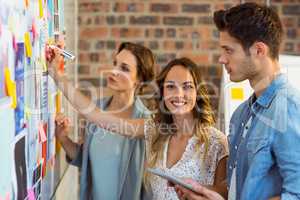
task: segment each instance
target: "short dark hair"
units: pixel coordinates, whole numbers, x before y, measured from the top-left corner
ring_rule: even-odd
[[[274,59],[278,59],[279,55],[279,51],[283,36],[283,29],[282,24],[278,15],[273,9],[264,5],[260,5],[255,3],[245,3],[233,7],[227,10],[221,10],[214,12],[214,22],[219,30],[228,32],[230,36],[231,36],[238,40],[244,49],[247,53],[249,49],[254,42],[263,42],[269,47],[270,51],[270,57]]]

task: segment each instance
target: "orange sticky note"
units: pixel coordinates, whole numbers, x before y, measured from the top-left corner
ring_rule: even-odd
[[[61,145],[58,140],[56,140],[56,144],[55,148],[56,150],[56,154],[59,154],[61,150]]]
[[[234,100],[243,100],[244,98],[244,92],[243,88],[231,88],[231,99]]]
[[[17,99],[16,88],[16,84],[15,82],[11,80],[10,72],[8,68],[6,66],[4,70],[5,82],[8,95],[9,96],[12,98],[12,103],[11,107],[15,109],[17,106]]]
[[[57,92],[56,97],[56,113],[60,113],[61,111],[61,96],[62,96],[61,92]]]
[[[29,0],[23,0],[25,1],[25,5],[27,9],[29,5]]]
[[[33,56],[32,55],[32,47],[30,39],[30,35],[29,32],[26,32],[24,38],[26,52],[26,56],[29,57]]]
[[[43,18],[43,4],[42,0],[39,0],[39,17],[42,18]]]

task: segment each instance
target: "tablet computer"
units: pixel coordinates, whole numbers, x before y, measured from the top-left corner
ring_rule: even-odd
[[[192,185],[186,183],[179,178],[173,175],[171,175],[167,173],[160,169],[156,168],[147,168],[147,171],[155,175],[160,176],[160,177],[165,179],[174,184],[175,184],[179,185],[196,193],[197,193],[197,190],[196,192]]]

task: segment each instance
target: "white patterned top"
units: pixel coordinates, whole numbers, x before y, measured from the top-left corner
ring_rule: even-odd
[[[210,138],[208,150],[205,160],[203,158],[205,150],[204,144],[200,145],[196,145],[198,141],[197,136],[192,136],[189,140],[185,150],[182,156],[179,161],[170,168],[167,168],[166,164],[167,160],[167,153],[170,136],[164,146],[163,159],[158,161],[155,168],[159,168],[168,173],[178,177],[187,178],[191,178],[195,180],[201,184],[208,185],[213,185],[215,176],[215,172],[217,167],[218,162],[224,157],[228,156],[228,148],[227,139],[225,135],[213,127],[210,127],[209,130],[210,134]],[[153,194],[153,200],[177,200],[178,198],[176,193],[173,187],[169,187],[166,180],[157,176],[152,175],[150,179],[150,183]],[[154,120],[150,119],[145,122],[146,154],[148,159],[151,148],[150,150],[150,142],[152,139],[153,134],[155,134],[155,125]]]

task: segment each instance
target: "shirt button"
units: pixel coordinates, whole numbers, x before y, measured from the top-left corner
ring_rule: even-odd
[[[229,166],[230,170],[232,170],[232,165]]]
[[[242,126],[244,126],[244,123],[242,123]]]
[[[234,147],[236,151],[238,149],[237,145]]]
[[[248,130],[248,126],[246,126],[245,129]]]

